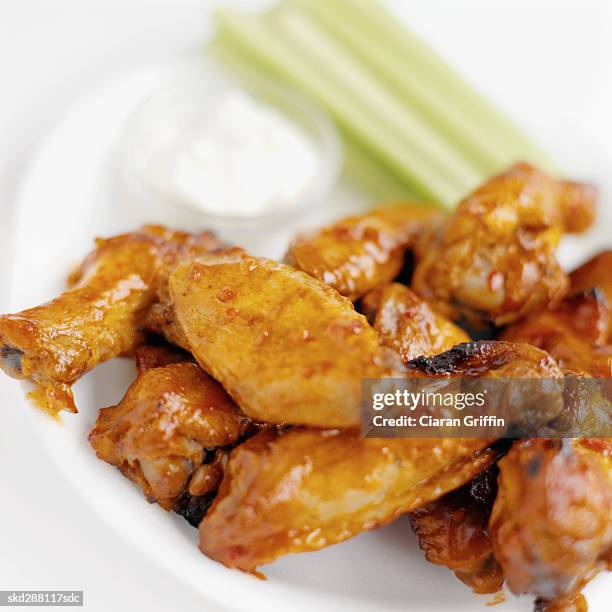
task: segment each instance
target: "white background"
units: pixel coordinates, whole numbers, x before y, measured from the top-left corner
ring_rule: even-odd
[[[10,268],[11,208],[21,169],[47,126],[68,110],[72,101],[105,76],[127,67],[197,49],[208,30],[207,13],[212,3],[205,0],[0,0],[0,312],[7,309],[7,272]],[[609,164],[612,160],[612,68],[612,4],[602,0],[414,0],[391,2],[395,10],[484,90],[537,134],[544,125],[563,126],[591,144]],[[29,429],[17,384],[3,377],[0,381],[0,589],[84,589],[87,610],[213,610],[210,605],[196,598],[91,515],[87,505],[59,478]]]

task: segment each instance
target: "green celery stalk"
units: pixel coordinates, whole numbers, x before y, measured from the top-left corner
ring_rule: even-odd
[[[555,166],[547,155],[526,136],[502,113],[413,33],[401,24],[376,0],[323,0],[333,5],[353,23],[360,23],[367,36],[385,47],[388,51],[404,61],[406,70],[413,72],[416,78],[420,78],[430,83],[431,87],[451,97],[454,105],[466,116],[471,117],[473,122],[479,122],[483,131],[488,131],[503,145],[512,161],[523,159],[533,162],[550,171],[556,171]]]
[[[312,64],[296,51],[293,46],[278,29],[271,27],[269,21],[228,10],[217,11],[215,16],[221,40],[256,63],[263,69],[295,85],[327,108],[332,114],[342,129],[347,133],[369,154],[385,167],[409,190],[423,197],[449,206],[457,199],[457,187],[450,183],[425,161],[397,135],[388,131],[375,120],[376,113],[347,92],[341,85],[321,75],[320,68]]]
[[[282,4],[267,17],[276,22],[278,35],[285,37],[288,44],[292,44],[301,55],[312,59],[329,82],[337,83],[353,98],[354,102],[366,105],[377,124],[386,129],[390,137],[402,139],[405,147],[413,151],[413,156],[437,170],[455,189],[454,198],[477,185],[482,178],[482,173],[461,154],[448,145],[438,130],[433,129],[424,122],[410,105],[403,104],[387,91],[381,83],[371,74],[341,45],[325,31],[320,29],[312,18],[286,4]]]
[[[479,120],[470,113],[463,112],[463,108],[455,104],[454,97],[434,87],[430,81],[406,66],[405,58],[395,53],[393,48],[372,37],[367,25],[362,20],[351,19],[343,4],[332,0],[291,0],[295,5],[318,20],[320,24],[341,41],[374,73],[378,75],[384,86],[397,92],[401,102],[417,111],[422,119],[447,139],[450,145],[474,162],[486,175],[499,170],[513,161],[503,141],[499,141],[494,133],[484,128]]]

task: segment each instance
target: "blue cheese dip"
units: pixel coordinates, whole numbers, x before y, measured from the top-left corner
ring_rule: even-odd
[[[159,148],[147,161],[144,171],[150,181],[166,192],[205,213],[227,216],[254,216],[289,209],[298,202],[312,182],[319,166],[318,153],[315,145],[301,127],[275,109],[255,99],[241,89],[229,89],[214,97],[201,112],[192,113],[186,119],[188,125],[158,125],[155,130],[161,138],[171,140],[172,146]],[[171,136],[166,130],[176,130]]]

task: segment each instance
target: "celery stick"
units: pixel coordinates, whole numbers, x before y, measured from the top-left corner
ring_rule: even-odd
[[[427,126],[411,107],[400,103],[369,73],[340,45],[324,31],[317,27],[317,23],[300,11],[293,10],[289,5],[281,5],[269,15],[279,26],[275,30],[305,56],[316,62],[320,70],[329,80],[340,84],[346,92],[350,92],[354,100],[366,104],[378,124],[385,126],[389,134],[403,139],[406,147],[412,148],[415,156],[420,156],[445,177],[456,187],[456,194],[462,194],[475,187],[482,178],[482,173],[448,145],[438,132]]]
[[[323,0],[335,5],[350,21],[359,22],[368,30],[371,39],[379,42],[404,61],[407,69],[413,71],[415,75],[427,81],[437,90],[451,96],[454,105],[476,121],[480,122],[482,128],[496,136],[499,142],[503,142],[513,160],[526,159],[554,171],[554,166],[548,157],[507,118],[469,84],[411,31],[402,25],[377,0]]]
[[[487,174],[498,171],[512,161],[505,146],[475,118],[463,112],[461,108],[455,105],[454,100],[447,92],[434,88],[428,80],[406,68],[404,58],[395,54],[392,48],[371,37],[367,27],[359,20],[351,19],[351,15],[340,5],[332,1],[300,0],[293,0],[292,4],[298,5],[300,9],[310,14],[318,20],[322,26],[343,42],[351,51],[384,81],[384,85],[398,93],[402,102],[418,111],[423,119],[451,142],[453,146],[471,159]]]
[[[423,197],[449,206],[457,199],[457,188],[424,162],[402,139],[382,128],[375,119],[376,115],[337,84],[321,76],[318,69],[307,62],[288,45],[281,35],[261,20],[228,10],[216,12],[216,21],[219,28],[219,35],[228,44],[248,55],[250,60],[258,63],[262,68],[296,85],[328,108],[342,128],[354,138],[363,148],[391,171],[408,188]]]

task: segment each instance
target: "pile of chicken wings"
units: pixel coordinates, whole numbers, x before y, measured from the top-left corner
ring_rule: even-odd
[[[77,410],[70,386],[99,363],[121,355],[136,360],[137,376],[118,405],[102,408],[88,439],[98,455],[136,483],[149,501],[179,513],[199,529],[201,551],[226,566],[259,575],[257,568],[285,554],[316,550],[383,525],[407,512],[428,561],[446,566],[477,593],[495,593],[505,583],[515,594],[532,593],[540,610],[584,610],[581,588],[598,572],[612,567],[612,440],[575,438],[522,440],[363,438],[359,429],[362,380],[382,377],[441,376],[591,377],[612,378],[612,251],[599,254],[568,276],[559,265],[554,254],[562,233],[583,231],[594,221],[596,190],[587,185],[554,179],[522,162],[477,188],[447,216],[428,206],[397,205],[346,219],[294,239],[282,263],[253,256],[239,248],[225,246],[210,231],[192,234],[154,226],[99,241],[61,296],[40,306],[0,317],[0,366],[8,375],[33,382],[32,399],[51,413]],[[579,410],[568,400],[552,417],[570,432]]]

